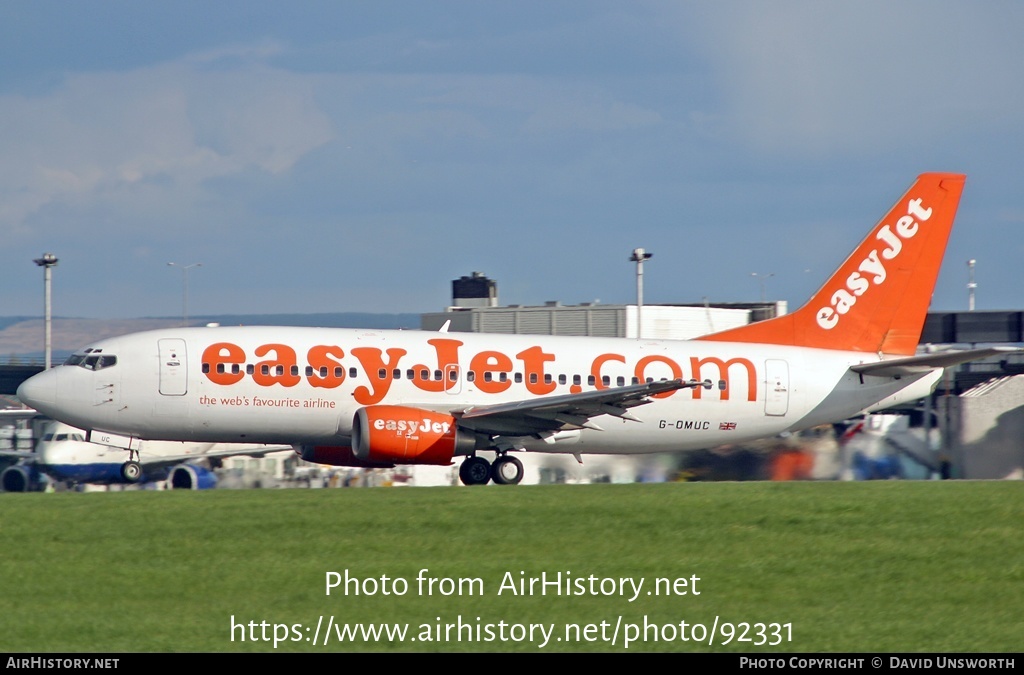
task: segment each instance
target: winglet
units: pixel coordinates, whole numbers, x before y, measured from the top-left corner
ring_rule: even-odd
[[[913,355],[916,351],[966,177],[960,174],[928,173],[920,175],[917,180],[807,304],[791,314],[698,338],[713,341],[752,342],[902,355]]]

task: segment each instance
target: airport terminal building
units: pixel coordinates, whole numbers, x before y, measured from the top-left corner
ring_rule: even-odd
[[[541,306],[499,306],[496,283],[478,272],[452,281],[452,303],[444,312],[421,314],[421,329],[431,331],[439,330],[448,322],[448,331],[507,334],[612,337],[685,340],[785,314],[788,306],[784,301],[771,303],[741,303],[690,305],[686,304],[654,305],[582,303],[577,305],[565,305],[557,301],[550,301]]]

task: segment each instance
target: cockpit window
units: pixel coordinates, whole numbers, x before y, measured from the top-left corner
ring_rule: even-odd
[[[116,365],[118,357],[108,354],[91,353],[93,354],[76,354],[71,356],[65,361],[64,365],[74,366],[75,365],[90,370],[101,370]]]

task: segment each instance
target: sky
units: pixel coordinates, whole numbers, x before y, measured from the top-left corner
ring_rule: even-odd
[[[1024,5],[1018,2],[645,1],[261,0],[91,0],[4,0],[0,13],[0,316],[42,315],[44,275],[32,260],[53,252],[53,315],[98,318],[181,315],[187,282],[188,314],[439,311],[450,303],[452,279],[478,271],[496,280],[501,304],[635,302],[634,247],[654,253],[644,268],[644,303],[787,301],[795,309],[818,288],[921,172],[964,172],[968,179],[932,306],[936,310],[967,309],[968,259],[976,259],[977,309],[1024,309],[1024,40]]]

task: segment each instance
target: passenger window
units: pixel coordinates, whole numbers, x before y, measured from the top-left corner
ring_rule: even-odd
[[[625,378],[622,376],[618,376],[616,382],[618,387],[619,386],[624,386],[625,384]]]

